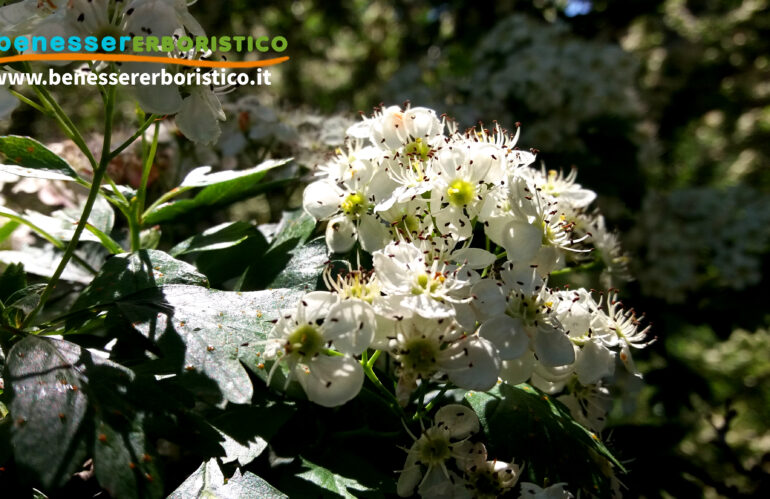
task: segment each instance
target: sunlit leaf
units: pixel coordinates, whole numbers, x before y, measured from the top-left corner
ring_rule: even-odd
[[[68,163],[39,142],[29,137],[11,136],[0,137],[0,172],[9,173],[20,176],[56,180],[72,181],[78,179],[78,175]]]

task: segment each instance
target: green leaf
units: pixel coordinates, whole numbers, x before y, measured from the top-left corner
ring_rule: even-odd
[[[76,180],[80,177],[68,163],[37,141],[29,137],[11,136],[2,136],[0,142],[0,172],[10,173],[15,175],[45,179],[71,181]]]
[[[173,258],[164,252],[155,250],[142,250],[137,252],[118,255],[108,259],[99,273],[73,304],[72,311],[82,310],[112,303],[137,292],[161,286],[167,284],[186,284],[198,286],[209,286],[206,277],[199,273],[192,265]]]
[[[1,226],[0,227],[0,245],[11,236],[15,231],[17,229],[21,226],[21,223],[16,221],[11,221]]]
[[[113,413],[96,417],[93,454],[95,475],[100,485],[113,497],[163,497],[163,485],[161,476],[152,456],[153,446],[148,444],[144,431],[144,415],[140,412],[133,418],[128,420],[120,414]],[[128,411],[135,409],[129,406]]]
[[[278,247],[291,240],[295,240],[297,244],[304,244],[314,232],[316,225],[315,219],[302,210],[296,210],[291,212],[284,212],[275,232],[275,235],[271,242],[273,248]]]
[[[62,253],[49,244],[43,247],[28,247],[21,251],[0,251],[0,262],[11,264],[23,264],[25,269],[28,273],[46,277],[52,277],[61,260]],[[93,278],[93,274],[84,268],[77,261],[70,261],[62,274],[61,279],[67,281],[88,284]],[[87,256],[79,250],[75,253],[83,257]],[[89,263],[94,264],[89,257]]]
[[[543,483],[567,482],[574,493],[579,488],[589,495],[611,495],[610,476],[606,473],[613,465],[625,472],[623,467],[603,444],[598,436],[586,429],[574,420],[564,406],[546,394],[526,384],[516,385],[501,384],[487,392],[468,392],[465,398],[478,415],[486,437],[486,442],[490,455],[498,459],[525,462],[530,477],[528,481]]]
[[[211,167],[202,167],[192,171],[178,189],[180,193],[196,187],[204,187],[196,195],[189,199],[168,202],[156,207],[144,217],[144,224],[152,225],[168,221],[202,208],[212,208],[226,205],[252,196],[260,192],[265,187],[259,184],[268,171],[288,163],[293,159],[280,160],[269,160],[253,168],[247,170],[218,172],[213,174],[206,174]]]
[[[163,490],[157,484],[146,479],[145,473],[155,472],[152,456],[143,456],[151,449],[145,442],[137,409],[143,391],[133,387],[134,375],[131,371],[111,362],[92,356],[90,352],[70,342],[28,335],[10,349],[4,372],[6,387],[5,397],[13,420],[10,436],[15,461],[34,483],[39,483],[46,489],[55,488],[67,481],[89,455],[94,456],[97,476],[113,497],[159,497]],[[125,460],[126,455],[136,464],[133,468]]]
[[[214,251],[204,251],[195,253],[194,265],[209,278],[213,287],[224,287],[229,280],[240,277],[253,262],[263,261],[263,256],[269,246],[265,238],[259,230],[254,229],[250,236],[237,245]]]
[[[36,308],[40,301],[40,296],[45,286],[44,284],[38,284],[29,286],[15,292],[6,299],[2,313],[2,322],[15,328],[19,328],[30,313]]]
[[[280,309],[295,305],[301,294],[291,290],[273,290],[248,293],[217,291],[197,286],[167,285],[134,295],[116,303],[120,313],[143,335],[158,345],[168,362],[180,376],[179,381],[220,406],[227,401],[239,404],[250,403],[253,391],[252,383],[241,362],[255,369],[261,362],[258,355],[263,349],[265,339],[272,326],[271,320],[277,319]]]
[[[245,466],[262,453],[267,446],[268,442],[296,411],[295,406],[284,403],[268,402],[269,394],[263,394],[259,397],[255,397],[256,404],[250,405],[230,406],[220,415],[209,419],[210,423],[225,440],[221,444],[226,454],[220,458],[224,464],[238,460],[239,466]]]
[[[282,287],[301,290],[305,292],[313,291],[317,288],[319,278],[323,272],[328,256],[325,241],[321,237],[307,245],[290,248],[288,242],[270,251],[245,271],[236,289],[247,290]]]
[[[241,475],[240,470],[236,470],[233,476],[227,482],[216,460],[212,459],[202,465],[191,475],[170,495],[168,499],[183,499],[200,498],[235,499],[249,498],[272,499],[283,499],[288,498],[264,480],[250,472]]]
[[[21,290],[27,286],[26,274],[23,265],[19,264],[10,264],[0,276],[0,303],[7,303],[10,296],[17,291]]]
[[[302,466],[309,469],[295,476],[300,479],[305,480],[319,487],[330,494],[325,494],[325,496],[341,497],[355,499],[356,497],[353,492],[360,493],[372,490],[353,479],[336,474],[326,468],[317,465],[301,457]]]
[[[170,250],[170,254],[175,257],[188,254],[226,249],[237,245],[244,241],[258,232],[254,226],[248,223],[239,221],[240,222],[225,223],[211,228],[180,243]]]

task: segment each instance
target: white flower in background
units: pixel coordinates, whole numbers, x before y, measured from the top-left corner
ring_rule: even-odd
[[[433,234],[434,230],[433,220],[429,210],[428,201],[421,197],[418,197],[402,203],[392,203],[388,209],[382,210],[375,208],[377,215],[381,220],[389,225],[390,236],[392,240],[397,240],[416,241],[428,235]]]
[[[308,185],[303,194],[303,206],[306,212],[318,220],[328,220],[326,239],[327,245],[332,253],[344,253],[351,250],[357,240],[365,251],[371,252],[382,248],[385,244],[388,234],[387,228],[372,212],[375,203],[391,190],[391,184],[386,174],[377,168],[375,153],[376,149],[353,144],[346,153],[340,152],[333,161],[324,166],[322,171],[325,177]]]
[[[450,404],[439,409],[434,418],[435,424],[427,429],[417,438],[408,451],[406,462],[398,480],[397,492],[400,497],[412,496],[416,487],[421,497],[447,497],[447,490],[453,490],[458,477],[446,467],[454,461],[464,463],[474,446],[467,439],[479,431],[480,426],[478,418],[471,408],[457,404]]]
[[[390,340],[390,351],[398,365],[397,372],[399,376],[397,391],[399,401],[405,404],[409,396],[416,387],[418,380],[438,379],[444,377],[459,387],[470,390],[486,391],[497,383],[500,361],[494,345],[485,339],[473,334],[467,335],[455,321],[448,319],[428,319],[415,316],[411,318],[399,320],[395,322]]]
[[[566,490],[567,483],[558,483],[550,486],[545,489],[535,484],[527,482],[521,482],[521,493],[518,499],[571,499],[574,497],[570,492]]]
[[[505,494],[516,485],[519,479],[521,470],[518,465],[498,460],[488,460],[486,447],[480,442],[475,444],[471,452],[469,452],[470,457],[466,462],[466,488],[472,493],[472,497],[482,499],[495,499]]]
[[[382,291],[398,310],[403,310],[402,315],[407,317],[415,313],[427,318],[443,318],[455,316],[454,304],[468,304],[472,299],[470,292],[471,287],[479,278],[478,274],[468,266],[452,264],[439,258],[431,258],[413,244],[396,242],[373,254],[373,261],[375,272],[382,286]]]
[[[353,356],[360,354],[368,348],[374,336],[375,313],[367,303],[357,300],[340,301],[336,294],[325,292],[311,292],[303,297],[294,312],[283,314],[269,334],[264,354],[265,360],[276,360],[268,376],[268,384],[279,364],[283,362],[287,364],[290,372],[287,382],[294,377],[298,381],[311,401],[327,407],[342,405],[357,395],[363,383],[363,370],[360,364]],[[338,354],[328,351],[332,346]]]

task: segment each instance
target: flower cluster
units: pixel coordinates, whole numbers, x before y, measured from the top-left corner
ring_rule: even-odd
[[[454,124],[429,109],[388,107],[348,129],[348,147],[318,169],[318,179],[306,187],[303,200],[305,211],[326,225],[325,237],[329,251],[362,262],[362,251],[371,254],[372,268],[324,275],[330,292],[312,292],[302,299],[296,311],[286,312],[271,332],[264,358],[276,360],[272,372],[285,363],[313,402],[330,407],[342,404],[359,394],[366,370],[374,366],[367,353],[389,353],[390,359],[383,367],[396,381],[395,399],[406,408],[424,383],[486,392],[501,380],[513,384],[528,382],[549,393],[565,392],[562,398],[578,420],[597,431],[603,426],[609,394],[604,384],[613,374],[617,356],[631,373],[638,374],[630,351],[650,343],[635,311],[623,307],[614,291],[599,294],[585,289],[549,288],[550,275],[587,267],[620,265],[617,239],[606,231],[602,216],[589,208],[597,195],[576,182],[575,170],[566,175],[533,167],[537,151],[517,149],[518,130],[513,136],[498,126],[491,131],[481,128],[459,132]],[[399,485],[400,492],[409,493],[420,483],[420,490],[447,486],[434,475],[452,479],[444,464],[459,457],[469,430],[456,434],[439,420],[414,443]],[[507,484],[496,463],[488,463],[485,456],[474,465]],[[455,462],[454,469],[467,470],[466,463]],[[424,456],[436,452],[433,462]]]

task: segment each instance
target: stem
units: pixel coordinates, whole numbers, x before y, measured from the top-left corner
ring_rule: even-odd
[[[145,155],[140,185],[136,197],[132,201],[129,226],[131,243],[131,251],[138,251],[140,248],[140,232],[143,225],[143,214],[146,198],[147,184],[157,150],[158,145],[159,129],[160,123],[156,121],[153,139],[149,150]]]
[[[142,220],[146,217],[151,213],[158,207],[164,203],[185,192],[192,187],[175,187],[163,195],[154,202],[150,207],[146,209],[142,215]]]
[[[72,239],[67,246],[61,261],[54,274],[41,295],[40,302],[24,321],[21,328],[23,329],[31,323],[49,298],[62,274],[73,255],[82,234],[88,222],[89,217],[100,190],[102,180],[105,174],[110,160],[109,156],[116,88],[115,86],[110,86],[105,101],[105,112],[104,135],[101,160],[95,169],[91,188],[82,213]]]
[[[116,157],[135,142],[149,127],[154,122],[159,119],[159,115],[152,114],[133,135],[114,150],[110,154],[110,159],[114,159]]]
[[[20,101],[32,107],[42,113],[47,115],[47,111],[41,106],[37,103],[28,98],[22,94],[12,89],[7,90]]]
[[[396,398],[381,382],[372,368],[374,362],[366,357],[369,355],[365,351],[362,356],[362,360],[361,362],[364,372],[369,379],[385,396],[391,408],[395,412],[405,421],[407,420],[406,416]],[[373,354],[372,358],[375,362],[381,351],[378,350]]]
[[[569,267],[551,272],[549,276],[557,276],[569,274],[573,272],[577,272],[590,271],[602,268],[604,263],[599,259],[573,267]]]
[[[65,250],[66,245],[60,240],[41,228],[22,217],[18,217],[7,213],[1,213],[0,217],[6,218],[15,222],[25,225],[45,239],[55,247],[60,250]],[[98,272],[89,264],[76,255],[73,255],[73,259],[84,268],[91,273],[95,275]]]

